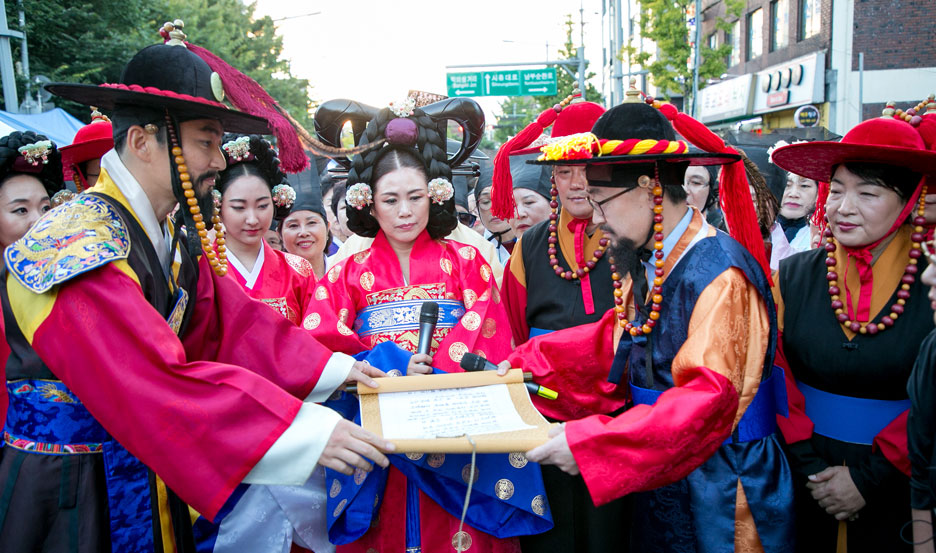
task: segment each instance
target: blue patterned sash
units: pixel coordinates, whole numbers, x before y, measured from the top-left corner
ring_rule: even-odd
[[[151,502],[148,469],[117,442],[113,440],[72,392],[61,381],[45,380],[18,380],[6,382],[9,402],[4,428],[4,445],[34,454],[53,455],[103,454],[110,520],[112,553],[137,553],[152,552],[154,548]]]
[[[359,312],[354,323],[354,331],[362,337],[380,333],[393,333],[419,330],[419,314],[422,304],[429,301],[437,302],[439,309],[437,328],[448,329],[454,328],[465,312],[464,304],[456,300],[428,299],[414,299],[397,301],[368,306]]]

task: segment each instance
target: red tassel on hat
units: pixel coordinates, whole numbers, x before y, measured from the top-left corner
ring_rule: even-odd
[[[287,119],[282,113],[283,109],[256,81],[242,73],[208,50],[186,42],[188,49],[205,61],[214,72],[218,73],[223,84],[225,93],[233,105],[242,111],[266,119],[272,128],[273,134],[276,136],[282,170],[288,173],[298,173],[309,167],[309,162],[296,131]]]
[[[771,273],[763,239],[761,235],[753,202],[751,199],[749,185],[745,174],[743,162],[737,161],[723,166],[719,183],[721,205],[730,235],[749,251],[760,265],[772,285]],[[688,115],[680,112],[671,104],[661,103],[659,108],[666,118],[671,121],[675,130],[698,148],[711,153],[739,154],[736,150],[725,144],[723,140],[700,122]]]
[[[825,206],[828,198],[829,190],[829,183],[820,181],[817,184],[817,197],[815,209],[810,219],[811,224],[815,225],[819,230],[821,234],[825,229],[827,225]]]
[[[535,141],[544,131],[548,127],[554,123],[559,113],[555,108],[549,108],[541,113],[534,121],[501,146],[494,159],[491,196],[491,211],[494,216],[506,220],[514,216],[516,206],[513,196],[513,188],[509,158],[512,152],[524,149]]]

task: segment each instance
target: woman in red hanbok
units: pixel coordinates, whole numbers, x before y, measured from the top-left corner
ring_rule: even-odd
[[[410,117],[384,108],[365,130],[368,143],[386,137],[390,145],[353,158],[346,197],[349,229],[358,235],[375,238],[370,248],[335,264],[317,284],[307,306],[303,324],[324,346],[353,355],[389,341],[412,353],[417,351],[419,314],[422,303],[433,300],[439,304],[440,319],[432,338],[430,355],[413,355],[408,366],[380,367],[392,375],[432,372],[430,365],[448,372],[461,371],[459,363],[465,353],[471,352],[496,361],[505,357],[513,347],[508,320],[490,267],[475,247],[443,239],[457,224],[444,140],[418,108]],[[428,553],[468,550],[475,552],[520,551],[515,538],[500,539],[465,524],[459,536],[459,520],[431,499],[398,469],[391,466],[381,504],[364,535],[338,551],[420,551]],[[337,479],[331,484],[330,495],[341,499],[342,487]],[[416,539],[413,535],[413,519],[418,517]],[[352,508],[342,500],[337,510]],[[409,454],[415,462],[423,455]],[[417,516],[412,512],[418,496]]]
[[[286,181],[286,176],[279,168],[280,161],[269,142],[256,135],[226,134],[222,147],[227,165],[217,178],[217,189],[220,193],[220,216],[226,230],[225,242],[217,241],[216,248],[226,247],[229,266],[227,277],[235,279],[249,296],[266,304],[298,326],[307,294],[315,282],[312,265],[301,257],[272,248],[263,238],[274,219],[282,222],[293,210],[310,208],[300,205],[309,198],[298,199],[295,191]],[[261,550],[271,553],[285,553],[308,550],[299,546],[306,546],[319,553],[334,551],[327,539],[324,517],[306,517],[300,522],[293,513],[303,510],[321,513],[325,502],[324,469],[317,466],[304,486],[275,486],[253,485],[244,490],[236,505],[220,524],[213,524],[201,518],[196,522],[194,531],[199,550],[220,553]]]
[[[221,194],[221,218],[226,230],[225,242],[230,268],[228,276],[238,281],[249,296],[263,302],[297,325],[300,323],[307,290],[315,283],[312,267],[304,258],[271,248],[263,238],[273,219],[281,220],[288,215],[296,200],[296,193],[286,182],[285,175],[279,170],[279,161],[269,142],[256,135],[251,136],[227,134],[223,146],[228,167],[219,175],[217,187]]]

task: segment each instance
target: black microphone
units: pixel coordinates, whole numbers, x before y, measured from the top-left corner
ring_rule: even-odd
[[[432,337],[434,333],[438,319],[439,313],[439,308],[436,302],[429,301],[423,303],[420,309],[418,339],[417,353],[427,355],[430,353]]]
[[[472,353],[465,353],[460,363],[460,367],[466,372],[487,371],[496,371],[498,367],[483,357]],[[547,399],[553,400],[558,397],[558,393],[550,389],[530,381],[526,381],[529,373],[524,373],[524,383],[530,393],[535,394]]]

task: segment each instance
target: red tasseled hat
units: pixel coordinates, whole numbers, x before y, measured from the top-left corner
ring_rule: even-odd
[[[80,192],[88,186],[85,177],[81,170],[80,165],[87,161],[100,158],[108,151],[113,148],[114,142],[113,138],[112,125],[109,118],[99,112],[96,108],[92,108],[92,122],[78,130],[71,145],[58,148],[62,156],[63,176],[65,180],[72,180]]]
[[[606,110],[596,103],[581,101],[581,94],[573,94],[561,103],[543,112],[523,130],[502,145],[495,156],[493,174],[491,195],[492,205],[492,214],[505,220],[513,216],[516,207],[513,197],[513,182],[510,171],[510,156],[524,155],[539,152],[541,147],[547,140],[582,133],[590,132],[594,124]],[[550,137],[543,137],[543,132],[551,124],[553,128]],[[568,106],[562,107],[570,101]]]

